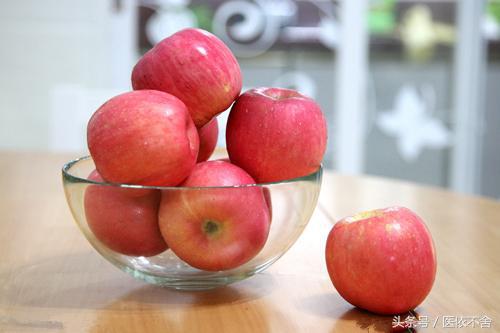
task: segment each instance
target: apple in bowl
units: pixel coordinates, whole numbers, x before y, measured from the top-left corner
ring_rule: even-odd
[[[199,149],[199,139],[197,131],[184,103],[174,96],[163,92],[151,90],[142,90],[125,93],[112,98],[101,106],[93,115],[89,121],[87,129],[88,148],[100,175],[108,182],[143,185],[156,185],[173,186],[177,185],[187,177],[195,165]]]
[[[244,169],[259,183],[272,182],[301,177],[311,174],[319,169],[326,148],[327,134],[326,122],[321,110],[316,102],[294,90],[279,88],[259,88],[249,90],[240,96],[232,107],[228,119],[226,134],[227,149],[230,161]]]
[[[121,188],[110,185],[97,184],[88,186],[85,191],[84,200],[84,209],[87,222],[90,229],[97,239],[107,247],[116,252],[130,256],[143,256],[147,257],[156,255],[165,251],[168,247],[161,235],[158,224],[158,211],[160,200],[160,192],[156,190]],[[87,179],[102,183],[104,180],[95,169]]]
[[[231,51],[222,41],[212,34],[201,29],[188,28],[177,32],[161,41],[145,54],[134,67],[131,79],[134,90],[149,89],[167,92],[177,97],[185,103],[195,124],[199,128],[208,123],[213,117],[227,109],[239,95],[242,85],[241,71],[238,63]]]
[[[208,160],[216,148],[219,131],[218,122],[216,116],[212,120],[202,127],[198,129],[199,141],[200,143],[198,156],[197,161],[199,163]]]
[[[328,236],[325,253],[327,269],[333,284],[341,296],[350,303],[358,307],[375,313],[387,315],[403,313],[413,309],[423,301],[431,290],[436,274],[436,256],[433,241],[429,231],[420,217],[410,210],[403,207],[391,207],[360,213],[343,219],[335,224]]]
[[[264,246],[268,236],[270,225],[269,199],[264,194],[261,187],[245,186],[240,185],[255,184],[254,180],[242,169],[230,163],[223,161],[208,161],[197,164],[188,178],[181,185],[188,188],[176,191],[163,190],[159,213],[159,223],[161,232],[165,240],[174,253],[185,262],[196,268],[208,271],[219,271],[232,269],[242,265],[255,257]]]

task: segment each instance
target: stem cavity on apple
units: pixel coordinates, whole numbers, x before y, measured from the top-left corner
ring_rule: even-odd
[[[261,89],[257,89],[257,92],[263,95],[271,98],[275,100],[284,100],[294,98],[308,98],[294,90],[281,88],[259,88]]]
[[[269,88],[265,87],[248,90],[239,97],[233,105],[229,114],[226,132],[227,151],[231,162],[244,169],[259,183],[274,182],[306,176],[318,170],[321,164],[326,147],[327,137],[326,121],[318,104],[312,99],[293,90],[280,88]]]

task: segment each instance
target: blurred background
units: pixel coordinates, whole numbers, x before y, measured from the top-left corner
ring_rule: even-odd
[[[74,152],[75,156],[86,152],[86,123],[93,112],[108,98],[130,89],[130,71],[140,56],[160,40],[185,27],[199,27],[211,31],[227,43],[239,60],[243,73],[244,89],[259,86],[277,86],[293,88],[316,99],[327,117],[329,129],[329,145],[324,165],[341,173],[377,175],[444,187],[458,191],[500,198],[500,0],[435,0],[431,1],[385,0],[329,1],[297,0],[212,0],[208,1],[188,0],[19,0],[0,2],[0,150]],[[222,133],[227,112],[218,118]],[[226,144],[222,134],[218,144]]]

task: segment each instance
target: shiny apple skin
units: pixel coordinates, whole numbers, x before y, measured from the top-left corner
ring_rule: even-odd
[[[335,224],[328,236],[325,255],[328,272],[333,284],[341,296],[351,304],[374,313],[387,315],[403,313],[413,309],[423,302],[433,286],[437,265],[435,249],[431,235],[421,218],[407,208],[401,207],[392,207],[359,214],[357,216],[344,218]]]
[[[226,134],[226,139],[228,154],[231,162],[246,170],[258,183],[273,182],[305,176],[317,171],[321,164],[326,147],[327,137],[326,121],[318,104],[311,99],[293,90],[278,88],[258,88],[249,90],[240,96],[231,109],[228,120]]]
[[[213,118],[211,121],[198,130],[198,133],[200,141],[200,146],[197,161],[199,163],[205,161],[209,159],[213,153],[216,147],[218,138],[219,130],[217,118]]]
[[[120,188],[109,185],[89,185],[85,191],[84,200],[85,215],[89,228],[97,239],[113,251],[130,256],[143,256],[147,257],[156,255],[165,251],[169,248],[161,235],[158,224],[158,212],[160,200],[160,191]],[[88,178],[94,181],[103,182],[103,178],[99,175],[97,171],[93,171]]]
[[[240,67],[232,52],[222,41],[212,34],[201,29],[188,28],[180,31],[166,38],[158,43],[141,58],[135,66],[132,73],[132,85],[135,90],[144,89],[152,89],[167,92],[181,99],[187,106],[196,126],[200,128],[209,122],[213,117],[229,108],[240,92],[242,87],[242,80]]]
[[[199,148],[199,139],[197,130],[192,121],[185,105],[177,98],[167,93],[150,90],[142,90],[125,93],[112,98],[100,107],[89,120],[87,131],[88,147],[99,173],[107,182],[146,185],[176,186],[188,176],[195,165]]]
[[[160,228],[162,235],[174,253],[187,263],[196,268],[208,271],[220,271],[235,268],[244,264],[257,255],[264,246],[268,236],[270,224],[269,208],[261,188],[257,187],[223,188],[207,188],[201,189],[197,187],[216,186],[230,186],[250,184],[256,183],[244,170],[230,163],[222,161],[208,161],[197,164],[192,173],[181,186],[194,187],[180,191],[163,191],[159,214]]]

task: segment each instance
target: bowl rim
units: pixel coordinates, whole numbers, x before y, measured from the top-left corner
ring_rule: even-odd
[[[93,159],[89,154],[81,157],[71,160],[63,165],[62,170],[63,181],[73,183],[81,183],[94,185],[109,186],[121,188],[136,189],[165,190],[191,190],[225,188],[241,188],[262,187],[306,181],[314,181],[316,182],[321,180],[323,171],[323,166],[321,163],[316,171],[305,176],[297,177],[274,182],[269,182],[253,184],[236,185],[228,186],[213,186],[197,187],[175,186],[163,186],[143,185],[119,183],[102,182],[91,180],[73,175],[70,171],[73,166],[80,162]]]

